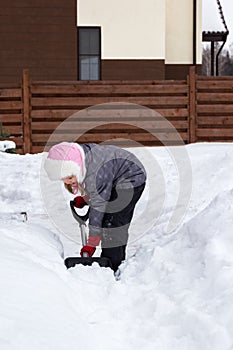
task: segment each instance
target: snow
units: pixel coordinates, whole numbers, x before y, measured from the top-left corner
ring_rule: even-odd
[[[79,254],[80,246],[79,229],[69,210],[69,196],[60,186],[47,183],[42,168],[44,153],[24,156],[0,152],[1,171],[0,176],[0,231],[1,239],[0,272],[1,283],[0,294],[0,350],[64,350],[69,349],[126,350],[233,350],[233,241],[232,237],[233,217],[233,143],[204,143],[170,148],[160,147],[132,149],[146,165],[149,177],[145,192],[137,206],[131,229],[126,262],[122,264],[120,278],[116,279],[110,269],[101,268],[95,264],[91,267],[77,266],[68,270],[64,267],[64,257]],[[22,210],[28,213],[28,221],[23,220]],[[59,216],[66,223],[60,226]]]
[[[9,149],[15,149],[16,147],[16,145],[14,141],[5,140],[1,140],[0,143],[0,151],[5,151]]]

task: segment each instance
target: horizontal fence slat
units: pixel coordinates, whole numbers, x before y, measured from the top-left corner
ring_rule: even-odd
[[[22,135],[22,126],[20,125],[5,125],[4,123],[3,128],[3,129],[9,133],[11,135]]]
[[[222,80],[218,81],[214,80],[202,81],[198,79],[196,87],[197,87],[197,91],[203,91],[201,90],[212,92],[218,91],[220,92],[226,90],[233,91],[233,78],[230,80]]]
[[[11,88],[7,89],[3,88],[5,89],[0,89],[0,99],[5,98],[21,98],[21,89],[14,88],[10,89]]]
[[[187,81],[185,80],[122,80],[118,79],[120,80],[103,80],[83,81],[85,80],[79,81],[67,81],[63,80],[55,81],[34,81],[33,80],[32,85],[36,86],[37,85],[60,85],[58,86],[74,84],[75,85],[86,85],[84,86],[93,85],[122,85],[120,86],[129,85],[162,85],[160,84],[167,85],[175,84],[178,85],[187,85]]]
[[[220,104],[216,105],[216,104],[207,105],[203,104],[204,105],[198,105],[197,103],[197,114],[208,115],[214,115],[218,114],[222,115],[223,113],[225,114],[229,114],[233,115],[233,104],[231,105]]]
[[[39,122],[32,122],[32,128],[33,132],[38,131],[53,131],[57,128],[60,127],[61,130],[77,130],[77,132],[88,130],[95,128],[98,130],[122,130],[129,129],[133,130],[141,128],[142,129],[146,128],[152,132],[162,129],[168,129],[172,128],[181,129],[188,129],[188,122],[184,121],[178,121],[172,122],[162,121],[152,122],[154,121],[137,123],[133,120],[132,123],[126,121],[122,124],[123,123],[117,123],[113,121],[100,122],[101,125],[96,126],[96,122],[90,122],[86,121],[80,122],[81,121],[73,122],[67,122],[62,124],[59,122],[50,122],[43,123]]]
[[[43,110],[39,109],[41,110],[33,110],[31,111],[31,115],[32,119],[52,119],[50,118],[59,119],[65,119],[71,116],[75,116],[79,117],[79,111],[82,117],[84,113],[83,109],[76,110],[64,109],[58,109],[60,110],[52,109],[48,110],[48,109]],[[149,109],[152,111],[152,115],[156,115],[158,114],[166,118],[187,118],[188,116],[188,109],[186,108],[165,108],[163,109]],[[102,117],[105,116],[109,118],[109,111],[104,110],[101,114]],[[137,112],[137,115],[142,115],[140,116],[148,115],[148,111],[142,111],[141,113]],[[123,117],[130,116],[132,116],[132,111],[127,111],[127,113],[123,115]],[[97,114],[91,113],[92,118],[99,118],[100,114],[100,113]],[[117,115],[121,116],[120,111]]]
[[[77,139],[81,142],[102,142],[106,140],[120,138],[128,139],[132,139],[138,142],[149,141],[153,139],[152,135],[149,133],[129,133],[97,133],[93,134],[87,133]],[[187,139],[187,132],[182,132],[178,134],[175,132],[158,132],[154,138],[157,138],[164,141],[168,140],[172,141],[180,138]],[[71,133],[56,134],[51,137],[50,142],[54,142],[71,141],[76,138],[76,133]],[[41,134],[32,134],[32,143],[43,143],[48,141],[51,135]]]
[[[118,102],[119,103],[124,102],[136,104],[141,105],[169,105],[188,105],[188,98],[181,96],[176,97],[172,96],[150,97],[144,96],[146,97],[122,97],[124,98],[118,97],[100,97],[102,98],[94,97],[84,97],[78,98],[70,97],[64,98],[66,97],[58,98],[32,98],[32,108],[41,107],[56,106],[58,107],[73,106],[77,108],[77,106],[90,106],[97,105],[105,103],[114,103]]]
[[[220,143],[233,142],[233,138],[227,137],[219,137],[211,136],[208,136],[204,137],[200,137],[202,138],[197,137],[197,142],[216,142]]]
[[[188,108],[166,108],[166,105],[164,109],[160,109],[160,108],[154,110],[154,112],[159,113],[162,117],[169,118],[178,118],[176,119],[188,118],[189,115]]]
[[[229,137],[233,138],[233,128],[226,128],[228,129],[220,128],[207,128],[201,129],[200,127],[197,131],[197,136],[200,137],[206,136],[210,137],[214,136],[215,137]]]
[[[67,95],[81,94],[85,95],[90,94],[99,95],[103,94],[112,95],[116,94],[120,95],[129,94],[127,95],[150,94],[171,94],[175,95],[180,94],[188,94],[188,85],[181,85],[173,83],[169,85],[160,83],[156,85],[141,85],[143,84],[135,85],[100,85],[83,85],[79,84],[56,85],[32,85],[31,90],[32,95],[54,95],[52,94]]]
[[[232,116],[226,117],[227,116],[223,116],[201,117],[197,117],[197,124],[201,126],[203,126],[208,125],[212,127],[212,126],[223,125],[233,125],[233,114]]]
[[[222,92],[220,94],[218,93],[197,93],[197,102],[203,102],[212,103],[214,100],[215,104],[217,102],[225,102],[232,103],[233,105],[233,91],[232,89],[232,93],[228,93]]]
[[[3,124],[14,123],[21,123],[22,121],[22,114],[0,114],[0,122],[5,123]]]
[[[0,114],[2,110],[20,110],[22,107],[22,102],[20,101],[1,101],[0,99]]]

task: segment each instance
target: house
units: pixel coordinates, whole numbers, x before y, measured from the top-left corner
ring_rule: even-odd
[[[17,82],[21,80],[22,70],[26,68],[30,69],[30,76],[36,80],[128,80],[185,79],[190,65],[195,65],[201,69],[201,6],[202,0],[97,0],[0,0],[1,10],[0,33],[1,46],[0,53],[0,78],[1,84]]]

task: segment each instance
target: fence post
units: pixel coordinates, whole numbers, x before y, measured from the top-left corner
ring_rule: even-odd
[[[29,153],[30,153],[31,149],[31,125],[30,104],[30,82],[29,71],[30,70],[27,69],[23,70],[22,92],[23,104],[23,150],[24,154]]]
[[[197,120],[196,115],[196,68],[195,66],[191,66],[189,70],[188,82],[189,88],[189,143],[195,143],[196,141],[196,124]]]

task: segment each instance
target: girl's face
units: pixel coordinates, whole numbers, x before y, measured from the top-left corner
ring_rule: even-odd
[[[76,176],[72,175],[73,176],[69,176],[67,177],[62,179],[62,181],[65,183],[63,184],[72,185],[70,186],[74,187],[78,186],[78,182],[77,181]]]

